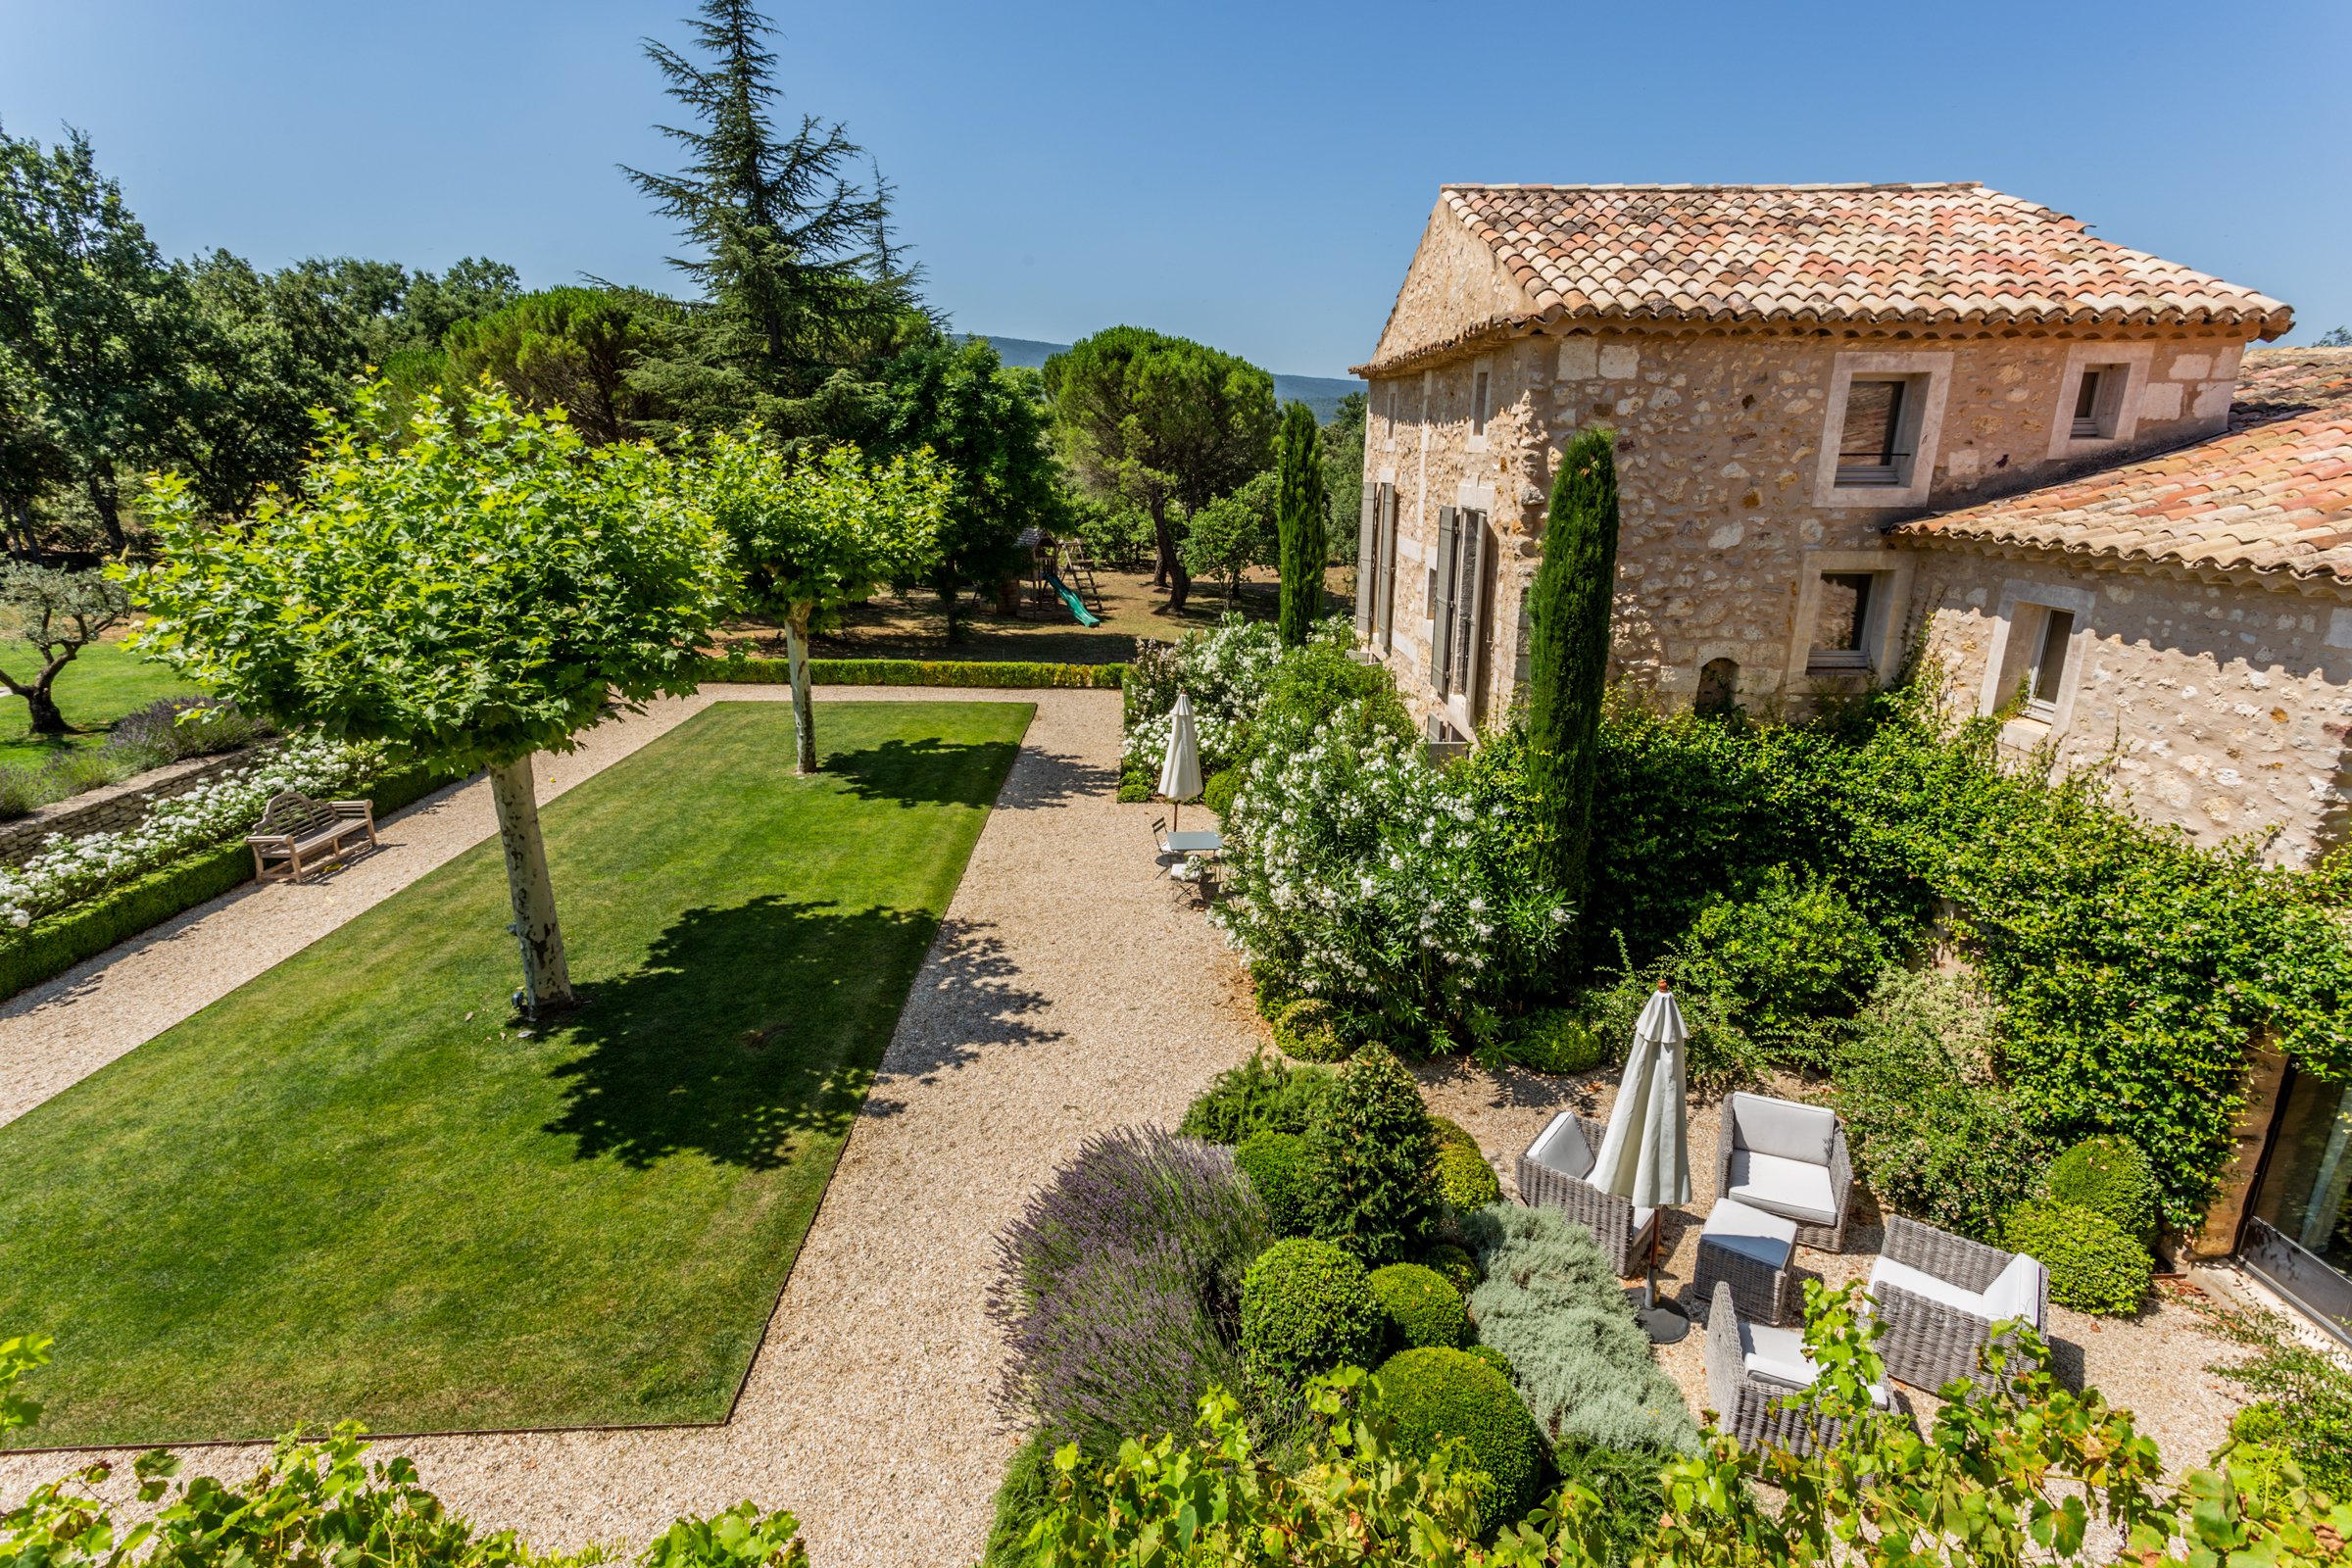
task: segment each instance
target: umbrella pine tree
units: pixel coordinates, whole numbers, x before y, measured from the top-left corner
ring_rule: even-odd
[[[1596,768],[1599,724],[1606,684],[1619,512],[1611,431],[1591,429],[1576,437],[1560,465],[1552,492],[1541,564],[1530,597],[1530,680],[1528,709],[1531,765],[1549,826],[1552,882],[1581,912]]]

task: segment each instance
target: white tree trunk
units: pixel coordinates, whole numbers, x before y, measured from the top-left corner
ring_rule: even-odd
[[[510,928],[517,939],[524,974],[523,1010],[535,1016],[539,1008],[569,1006],[573,998],[538,816],[531,756],[489,771],[514,920]]]
[[[796,604],[787,619],[788,654],[796,728],[796,772],[802,776],[817,771],[817,759],[813,732],[812,702],[807,645],[809,606]]]

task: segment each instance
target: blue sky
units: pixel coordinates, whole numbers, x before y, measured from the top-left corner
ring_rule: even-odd
[[[2076,214],[2107,235],[2287,299],[2298,311],[2297,342],[2352,317],[2352,138],[2341,134],[2352,11],[2342,0],[2274,0],[2244,9],[2182,4],[1749,5],[1468,7],[1437,1],[1149,5],[774,1],[789,108],[844,120],[901,188],[901,229],[929,271],[929,295],[962,329],[1060,341],[1123,320],[1192,335],[1293,374],[1337,374],[1369,352],[1439,184],[1446,179],[1688,181],[1978,179]],[[665,287],[669,236],[613,167],[666,163],[649,124],[671,111],[636,40],[676,35],[683,1],[0,0],[0,124],[48,140],[68,122],[86,129],[159,243],[174,255],[220,245],[271,266],[309,255],[360,254],[437,269],[467,253],[509,260],[535,286],[591,274]]]

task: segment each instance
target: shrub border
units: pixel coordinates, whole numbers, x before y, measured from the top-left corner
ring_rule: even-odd
[[[811,685],[933,686],[955,688],[1033,688],[1120,689],[1127,665],[1120,663],[1091,664],[1032,662],[926,661],[880,659],[814,659],[808,661]],[[699,679],[708,684],[789,685],[791,668],[787,660],[743,657],[704,659]]]
[[[0,1001],[66,972],[76,964],[198,906],[227,893],[253,879],[251,852],[240,838],[191,853],[73,907],[35,921],[13,940],[0,945]],[[388,815],[469,774],[431,767],[413,767],[386,774],[374,782],[371,797],[379,815]]]

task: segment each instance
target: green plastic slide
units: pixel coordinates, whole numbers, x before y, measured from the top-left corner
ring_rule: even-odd
[[[1088,610],[1079,594],[1065,585],[1053,568],[1044,568],[1045,581],[1063,601],[1076,620],[1083,626],[1092,627],[1100,624],[1100,618]]]

